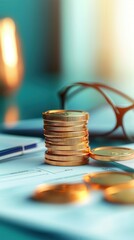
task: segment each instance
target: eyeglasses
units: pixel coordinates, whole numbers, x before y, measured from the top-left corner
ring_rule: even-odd
[[[91,118],[89,121],[89,128],[95,129],[95,136],[108,135],[114,132],[118,133],[121,128],[124,136],[131,141],[134,142],[134,100],[130,97],[122,92],[109,86],[103,84],[97,83],[77,82],[70,85],[66,87],[66,88],[59,92],[59,95],[61,104],[61,108],[64,110],[68,102],[68,109],[73,108],[77,109],[78,108],[85,111],[93,112],[93,114],[90,114]],[[114,103],[113,100],[116,100],[117,104]],[[88,92],[90,88],[91,92]],[[91,109],[94,107],[95,110]],[[111,95],[113,96],[111,99]]]

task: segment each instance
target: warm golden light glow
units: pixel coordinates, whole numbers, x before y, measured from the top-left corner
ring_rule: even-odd
[[[10,19],[6,19],[2,22],[1,27],[1,42],[2,54],[4,63],[10,67],[15,67],[18,61],[16,41],[15,34],[15,26],[14,22]]]
[[[10,106],[7,110],[5,114],[4,120],[4,124],[8,126],[11,126],[16,124],[16,123],[19,119],[19,111],[17,107],[15,106]]]
[[[99,26],[98,30],[99,34],[99,47],[98,51],[97,72],[98,76],[101,78],[109,79],[113,74],[113,65],[114,53],[113,51],[114,47],[113,42],[114,36],[114,32],[113,34],[114,29],[113,18],[115,9],[115,5],[113,1],[101,0],[99,3],[99,21],[98,26]]]
[[[5,18],[5,19],[0,20],[0,81],[2,82],[0,92],[2,94],[8,94],[18,88],[22,79],[23,73],[23,65],[20,41],[17,31],[16,26],[13,20],[9,18]]]

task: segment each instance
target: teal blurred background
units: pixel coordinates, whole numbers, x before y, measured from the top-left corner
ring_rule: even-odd
[[[94,74],[93,60],[94,50],[94,36],[95,32],[93,26],[94,17],[92,13],[94,6],[93,1],[90,1],[90,5],[87,1],[79,1],[78,5],[76,1],[42,0],[11,0],[13,1],[5,0],[0,0],[0,18],[9,17],[13,19],[16,25],[21,41],[24,66],[24,76],[20,87],[14,93],[7,97],[0,96],[1,120],[3,122],[7,110],[13,106],[17,107],[19,111],[19,119],[34,118],[41,117],[41,112],[50,109],[60,108],[57,92],[62,89],[62,87],[76,81],[91,81]],[[91,5],[91,9],[86,7]]]
[[[109,1],[101,0],[102,1],[90,0],[11,0],[0,0],[0,19],[7,17],[12,18],[16,25],[21,42],[24,67],[24,75],[20,87],[9,96],[0,96],[1,122],[6,121],[15,120],[15,114],[17,119],[37,118],[42,117],[42,112],[47,110],[60,108],[59,98],[57,92],[66,86],[73,82],[80,81],[89,81],[87,82],[100,81],[115,86],[119,87],[128,93],[130,91],[132,96],[134,95],[132,91],[133,77],[133,65],[132,70],[124,73],[123,65],[120,60],[122,56],[127,57],[120,54],[123,53],[124,45],[119,50],[119,54],[114,44],[117,34],[113,29],[117,25],[120,30],[121,19],[118,11],[121,6],[125,8],[119,0],[116,1],[117,5],[115,9],[115,0],[112,8]],[[90,96],[84,100],[91,109],[98,104],[99,100],[96,94],[91,92]],[[73,108],[77,107],[81,108],[81,100],[73,104]],[[119,36],[117,42],[122,42],[122,35]],[[82,100],[86,97],[83,92]],[[114,20],[117,19],[119,24]],[[121,76],[125,76],[123,80]],[[122,31],[125,34],[124,28]]]

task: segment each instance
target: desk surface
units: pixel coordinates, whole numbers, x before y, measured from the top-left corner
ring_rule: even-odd
[[[81,182],[83,175],[90,172],[115,170],[119,171],[118,167],[110,163],[102,163],[91,160],[88,165],[76,167],[57,167],[44,164],[44,151],[39,151],[41,152],[26,155],[21,157],[17,157],[10,161],[1,164],[1,172],[0,177],[1,181],[0,190],[1,194],[0,201],[0,216],[1,222],[0,229],[1,239],[7,239],[11,235],[11,239],[17,240],[18,239],[34,239],[76,239],[109,240],[120,240],[133,239],[134,237],[133,220],[134,210],[133,206],[126,206],[115,204],[111,204],[103,200],[103,193],[100,191],[91,191],[88,200],[80,204],[71,204],[63,205],[45,204],[34,202],[30,199],[30,197],[38,184],[44,183],[65,182]]]

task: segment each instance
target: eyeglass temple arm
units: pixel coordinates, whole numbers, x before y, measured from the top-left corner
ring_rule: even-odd
[[[99,90],[98,88],[98,84],[96,83],[91,83],[81,82],[78,82],[74,83],[64,88],[63,90],[59,91],[58,95],[59,93],[61,108],[64,109],[65,107],[66,95],[68,91],[72,88],[77,86],[82,87],[86,87],[84,88],[89,87],[91,87],[97,89],[95,90]]]
[[[119,90],[109,86],[105,85],[106,84],[95,83],[96,86],[104,88],[112,91],[113,92],[114,92],[120,95],[128,100],[134,104],[134,99],[129,96],[126,94],[120,91]]]
[[[82,85],[78,83],[74,83],[74,84],[68,86],[63,89],[64,90],[59,91],[58,96],[59,94],[60,101],[61,109],[64,109],[65,108],[66,94],[69,90],[75,86],[80,86]]]
[[[130,97],[126,94],[122,92],[117,89],[114,88],[110,86],[104,85],[106,84],[96,83],[91,83],[81,82],[76,83],[84,87],[91,87],[91,86],[97,89],[102,87],[102,88],[110,90],[113,92],[114,92],[120,95],[128,100],[134,104],[134,99]]]
[[[111,90],[111,91],[115,92],[120,95],[127,99],[133,103],[134,103],[134,99],[133,99],[124,93],[118,90],[104,84],[96,83],[90,83],[82,82],[79,82],[75,83],[71,85],[70,84],[67,88],[66,86],[65,89],[59,92],[59,95],[61,103],[61,106],[64,110],[65,106],[66,94],[69,90],[75,86],[88,87],[92,87],[98,90],[100,90],[99,88],[101,87],[107,89]]]
[[[60,105],[61,109],[64,109],[65,107],[65,91],[63,92],[64,91],[58,93],[60,100]]]

